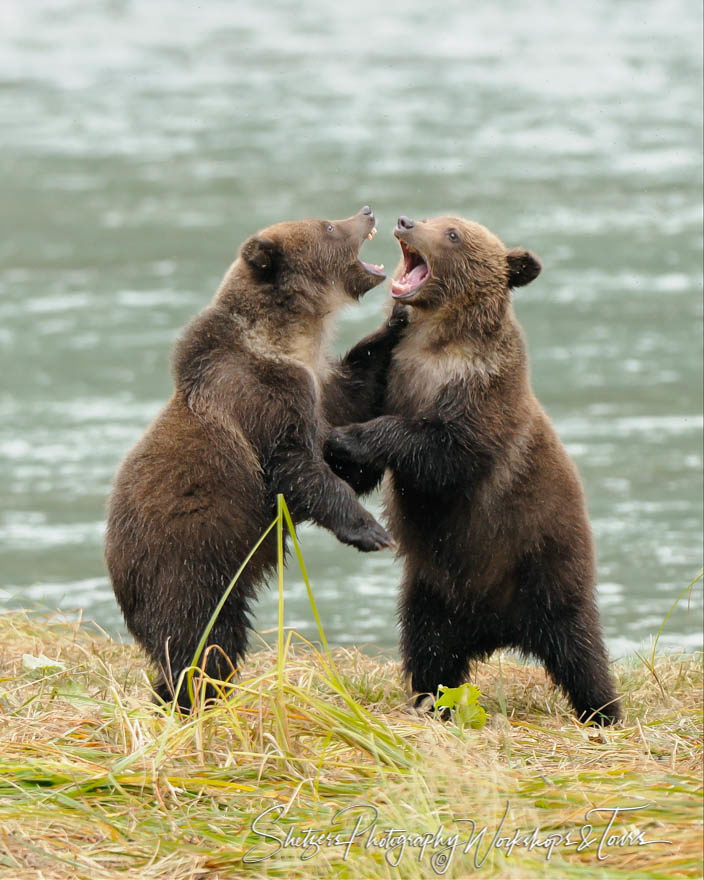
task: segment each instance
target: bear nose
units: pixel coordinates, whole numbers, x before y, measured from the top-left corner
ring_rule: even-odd
[[[414,221],[404,215],[403,215],[398,218],[398,225],[400,228],[410,230],[415,226]]]
[[[371,207],[367,205],[366,205],[361,209],[360,213],[364,214],[365,215],[372,215],[373,212]]]

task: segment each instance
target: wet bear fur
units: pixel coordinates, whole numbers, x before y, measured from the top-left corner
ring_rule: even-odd
[[[530,386],[526,345],[511,304],[511,289],[530,283],[542,270],[536,257],[523,249],[508,250],[497,237],[481,225],[450,216],[417,222],[402,216],[395,231],[404,255],[392,288],[396,313],[410,311],[409,324],[393,353],[383,414],[367,423],[334,429],[325,452],[334,467],[366,469],[369,486],[386,471],[385,498],[389,524],[405,566],[399,608],[402,659],[414,693],[436,695],[439,685],[456,686],[466,680],[470,661],[487,658],[498,648],[513,648],[540,660],[556,684],[567,694],[579,719],[610,723],[620,718],[597,608],[594,546],[580,477]]]
[[[177,344],[173,361],[174,394],[118,470],[108,508],[105,554],[111,581],[128,628],[158,668],[157,695],[169,701],[184,669],[189,666],[212,612],[245,557],[275,517],[277,493],[283,493],[295,522],[309,520],[331,531],[342,541],[366,552],[390,546],[389,535],[359,503],[353,489],[326,466],[321,450],[330,426],[378,416],[391,350],[398,332],[386,326],[363,341],[336,365],[327,353],[330,324],[340,307],[359,298],[383,279],[383,272],[359,260],[358,250],[375,226],[370,208],[344,221],[297,220],[272,226],[246,241],[213,300],[188,326]],[[225,680],[246,655],[250,606],[258,587],[276,565],[276,543],[273,533],[255,554],[225,604],[207,642],[207,674]],[[191,708],[184,684],[176,697],[183,710]],[[344,473],[355,484],[355,471]]]

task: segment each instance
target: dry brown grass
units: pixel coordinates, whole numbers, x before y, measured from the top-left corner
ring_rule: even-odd
[[[597,868],[604,877],[701,877],[701,747],[702,665],[700,656],[658,656],[652,671],[639,659],[615,668],[626,715],[625,723],[607,731],[580,726],[539,668],[520,666],[507,657],[478,667],[476,678],[490,722],[479,732],[409,715],[397,664],[353,650],[336,650],[333,669],[324,655],[288,636],[281,659],[271,647],[253,652],[230,699],[184,722],[152,707],[142,657],[136,647],[112,641],[89,625],[10,612],[0,616],[0,635],[4,648],[0,679],[0,876],[19,878],[107,878],[125,874],[146,878],[305,877],[433,877],[443,866],[439,848],[387,850],[357,838],[345,860],[344,846],[323,847],[309,860],[301,860],[301,848],[286,847],[261,863],[243,863],[245,852],[271,853],[278,844],[253,832],[252,821],[262,810],[279,805],[283,815],[263,828],[271,835],[335,829],[348,838],[358,818],[377,810],[377,836],[388,826],[417,834],[438,830],[461,837],[443,876],[464,878],[477,871],[472,859],[486,856],[479,873],[489,877],[588,877]],[[597,860],[597,844],[609,817],[604,813],[591,815],[593,842],[580,851],[571,843],[580,841],[588,809],[638,807],[632,814],[617,816],[611,834],[641,831],[645,839],[670,842],[603,847],[604,861]],[[489,844],[509,803],[501,836],[538,829],[543,846],[516,847],[510,855]],[[42,654],[63,664],[63,669],[28,670],[23,664],[23,654]],[[466,854],[461,851],[470,831],[467,818],[488,829],[480,844]],[[354,804],[371,805],[336,822],[335,812]],[[548,861],[549,835],[563,835]]]

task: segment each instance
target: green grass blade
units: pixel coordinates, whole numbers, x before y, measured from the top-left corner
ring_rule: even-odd
[[[684,596],[691,593],[695,585],[701,580],[704,575],[704,568],[702,568],[691,581],[677,597],[665,616],[656,635],[652,648],[650,659],[650,665],[654,668],[656,651],[658,642],[663,632],[668,620]]]
[[[331,654],[314,597],[307,570],[295,529],[290,513],[283,496],[279,494],[280,504],[280,510],[283,514],[291,537],[299,566],[306,588],[309,600],[323,648],[331,664],[333,663]]]
[[[277,554],[278,596],[277,646],[277,669],[279,685],[281,687],[283,683],[285,658],[284,656],[284,548],[282,506],[283,508],[283,497],[280,493],[277,497],[277,518],[276,522]]]

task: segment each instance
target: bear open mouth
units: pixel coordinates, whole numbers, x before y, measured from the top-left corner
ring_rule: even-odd
[[[384,268],[384,264],[374,264],[366,262],[360,258],[359,259],[360,263],[366,272],[376,277],[385,278]],[[376,226],[374,226],[367,236],[365,240],[371,240],[375,235],[377,231]]]
[[[402,241],[399,241],[404,259],[404,267],[401,275],[391,283],[391,295],[398,299],[410,297],[424,284],[430,274],[428,265],[420,253]]]

